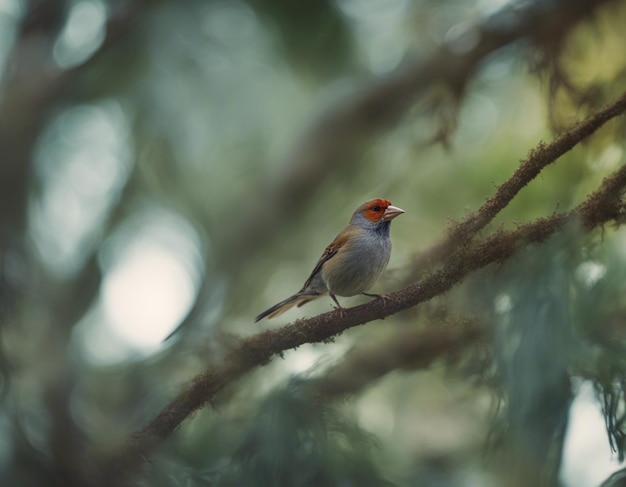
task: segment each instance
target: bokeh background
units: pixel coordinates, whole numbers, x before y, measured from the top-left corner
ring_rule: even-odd
[[[392,224],[392,262],[375,291],[387,293],[421,277],[414,259],[443,237],[450,223],[478,207],[536,145],[621,94],[626,84],[626,5],[623,1],[381,0],[159,0],[0,0],[0,367],[0,484],[10,486],[98,486],[104,459],[172,399],[194,375],[221,360],[240,338],[332,309],[330,299],[321,299],[272,321],[253,323],[256,314],[299,289],[323,250],[361,202],[374,197],[386,198],[407,211]],[[450,293],[414,310],[348,331],[331,343],[301,346],[225,389],[212,405],[197,412],[143,464],[131,482],[147,486],[272,485],[524,486],[537,471],[547,486],[595,487],[619,467],[625,365],[623,360],[625,231],[608,227],[589,236],[573,230],[502,265],[479,272]],[[521,222],[573,208],[624,160],[624,122],[617,120],[562,158],[523,191],[489,228],[513,229]],[[395,352],[376,347],[402,334],[461,325],[468,319],[490,329],[479,341],[456,347],[426,368],[406,365],[349,393],[319,402],[309,386],[361,353],[375,361]],[[511,35],[497,49],[472,57],[484,27]],[[416,69],[430,83],[389,90]],[[370,110],[350,111],[368,97],[379,100]],[[604,420],[612,415],[618,419],[609,438]],[[346,306],[364,299],[342,299]]]

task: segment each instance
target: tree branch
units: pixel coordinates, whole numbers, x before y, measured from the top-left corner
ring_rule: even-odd
[[[626,185],[626,165],[604,180],[600,188],[572,211],[554,215],[520,226],[514,231],[499,231],[480,243],[450,253],[440,269],[432,272],[419,282],[389,295],[387,301],[377,300],[339,312],[334,311],[298,321],[282,328],[267,331],[241,341],[239,345],[228,354],[220,365],[210,367],[191,381],[180,394],[155,417],[145,428],[131,435],[128,445],[114,460],[112,474],[123,474],[172,433],[187,417],[210,401],[219,391],[251,370],[267,363],[274,356],[304,344],[326,342],[348,329],[377,319],[381,319],[417,305],[449,290],[471,272],[493,263],[505,261],[526,245],[543,242],[571,222],[578,221],[587,232],[612,220],[619,224],[624,218],[625,212],[621,197]],[[550,146],[539,145],[533,152],[535,160],[545,161],[557,156]],[[511,179],[504,184],[504,188],[519,185],[520,171],[516,171]],[[487,214],[476,218],[480,221],[488,220],[493,207],[489,205],[481,210]],[[576,132],[597,116],[592,117],[571,130]],[[622,97],[619,105],[623,113],[626,107]],[[564,134],[566,140],[575,136]]]
[[[516,195],[548,166],[573,148],[583,140],[591,135],[608,121],[626,112],[626,93],[598,112],[572,127],[548,145],[541,143],[529,153],[528,157],[522,161],[517,169],[511,177],[498,187],[494,195],[487,199],[480,208],[449,229],[447,237],[441,242],[419,256],[414,265],[415,269],[427,269],[454,250],[470,242],[476,237],[477,233],[489,224],[501,210],[505,208]]]
[[[436,360],[446,356],[450,357],[483,340],[491,335],[491,330],[475,320],[445,316],[445,326],[429,326],[419,329],[411,328],[402,330],[373,347],[353,351],[342,363],[333,368],[317,381],[317,391],[322,397],[329,398],[357,393],[378,379],[395,370],[406,370],[425,369]]]

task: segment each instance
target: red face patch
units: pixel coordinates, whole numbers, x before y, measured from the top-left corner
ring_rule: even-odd
[[[367,202],[362,205],[362,212],[366,219],[372,222],[378,222],[382,220],[385,210],[391,205],[390,201],[383,199],[375,199]]]

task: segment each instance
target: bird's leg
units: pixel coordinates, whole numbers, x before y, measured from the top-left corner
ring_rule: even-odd
[[[366,296],[374,298],[377,300],[382,300],[383,302],[383,306],[385,306],[388,299],[389,299],[388,296],[384,295],[371,293],[366,293],[364,292],[360,294],[362,294]]]
[[[330,296],[336,304],[337,305],[336,309],[339,310],[340,314],[342,318],[345,316],[345,310],[338,301],[335,295],[331,293],[329,293]]]

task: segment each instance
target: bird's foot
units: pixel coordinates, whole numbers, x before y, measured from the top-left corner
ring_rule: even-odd
[[[391,300],[392,299],[388,296],[383,294],[365,293],[364,291],[363,295],[374,298],[377,300],[382,300],[383,304],[383,306],[386,306],[387,301]]]
[[[338,310],[341,318],[344,318],[346,313],[345,308],[341,306],[336,297],[334,294],[330,293],[330,297],[332,298],[336,305],[334,308],[336,309],[334,310]]]
[[[333,306],[334,310],[338,311],[341,319],[342,318],[343,319],[346,315],[346,310],[344,307],[338,306]]]

